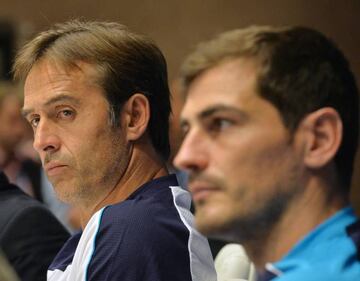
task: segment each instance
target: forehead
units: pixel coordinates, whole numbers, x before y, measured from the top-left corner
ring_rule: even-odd
[[[198,76],[190,85],[187,92],[186,102],[183,110],[183,114],[189,114],[201,111],[209,107],[219,104],[219,105],[249,107],[253,106],[257,102],[263,100],[256,92],[256,85],[258,69],[258,65],[254,60],[246,58],[242,58],[230,61],[226,61],[214,67],[209,69]]]
[[[78,63],[76,67],[66,67],[63,65],[46,59],[42,59],[33,66],[25,80],[24,91],[24,109],[33,109],[40,105],[45,104],[47,100],[53,98],[58,95],[65,95],[90,100],[90,97],[96,97],[93,95],[103,95],[102,88],[96,84],[98,76],[96,70],[92,65],[85,63]]]
[[[25,93],[28,90],[35,90],[38,88],[44,87],[61,82],[78,82],[79,85],[84,85],[91,84],[90,81],[96,81],[98,76],[96,71],[94,67],[87,63],[81,62],[77,63],[72,66],[67,66],[53,60],[47,59],[41,59],[40,61],[36,62],[30,71],[26,78],[24,87]]]

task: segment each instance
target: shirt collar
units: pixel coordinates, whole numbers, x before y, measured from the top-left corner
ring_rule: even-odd
[[[273,264],[271,263],[267,263],[265,269],[266,274],[264,279],[259,280],[265,281],[273,279],[273,278],[281,275],[292,268],[302,260],[307,260],[309,256],[312,256],[312,251],[325,241],[327,241],[339,235],[339,233],[345,229],[348,225],[354,223],[356,219],[353,208],[349,206],[340,210],[322,223],[302,239],[279,261]]]

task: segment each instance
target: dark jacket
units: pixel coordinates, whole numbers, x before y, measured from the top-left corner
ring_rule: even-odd
[[[4,174],[0,170],[0,246],[5,254],[10,263],[14,268],[22,281],[41,281],[46,280],[46,275],[47,269],[53,259],[64,243],[68,239],[69,234],[61,224],[45,206],[27,195],[14,185],[10,184]]]

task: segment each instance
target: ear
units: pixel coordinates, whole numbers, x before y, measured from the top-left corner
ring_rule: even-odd
[[[300,125],[306,131],[305,136],[306,140],[304,160],[306,166],[313,169],[321,168],[331,161],[335,156],[341,143],[342,137],[342,122],[338,113],[335,109],[328,107],[322,108],[310,114],[304,118]]]
[[[147,128],[149,122],[150,116],[150,107],[148,99],[142,94],[136,93],[129,98],[124,105],[122,113],[124,114],[122,120],[125,120],[123,125],[126,131],[127,141],[133,141],[139,139],[145,132]]]

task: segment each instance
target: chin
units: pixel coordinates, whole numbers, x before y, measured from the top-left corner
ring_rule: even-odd
[[[74,198],[75,198],[74,194],[75,194],[73,190],[69,190],[69,186],[73,186],[71,184],[64,182],[56,182],[58,183],[54,184],[53,185],[56,195],[56,197],[61,201],[68,204],[74,204]]]
[[[199,232],[208,237],[219,239],[223,240],[232,241],[230,233],[232,223],[227,220],[225,213],[218,210],[218,212],[214,212],[206,211],[204,207],[204,209],[196,212],[195,215],[195,225]]]
[[[65,192],[60,188],[56,187],[54,187],[57,199],[61,201],[62,202],[69,204],[70,204],[71,199],[69,198],[71,198],[70,194],[69,194]]]
[[[229,242],[235,242],[237,241],[236,236],[231,230],[231,228],[226,225],[222,225],[218,223],[212,223],[214,224],[208,223],[204,223],[196,222],[196,227],[200,233],[209,238],[226,241]]]

